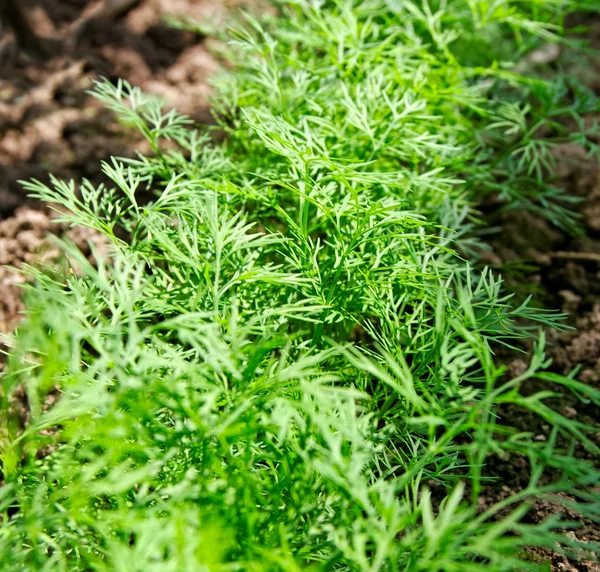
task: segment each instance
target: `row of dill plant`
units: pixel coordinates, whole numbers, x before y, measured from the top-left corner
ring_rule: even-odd
[[[26,182],[25,187],[37,197],[60,206],[64,220],[98,230],[112,245],[108,259],[97,252],[95,265],[67,241],[63,267],[28,268],[27,318],[15,334],[3,383],[0,509],[0,562],[5,570],[313,570],[508,571],[543,568],[527,554],[535,545],[589,559],[598,547],[564,534],[570,525],[559,514],[535,524],[525,518],[531,501],[544,497],[591,521],[598,519],[597,469],[573,451],[599,452],[587,426],[552,409],[546,402],[559,389],[598,405],[600,393],[575,379],[552,373],[538,327],[561,327],[561,315],[525,303],[512,306],[498,276],[474,263],[482,247],[477,203],[490,195],[510,208],[535,210],[566,231],[578,232],[567,194],[550,179],[556,147],[569,141],[597,153],[583,116],[599,108],[594,96],[559,67],[546,78],[527,55],[548,43],[559,43],[567,54],[586,47],[563,33],[564,16],[576,9],[597,8],[593,2],[482,0],[280,2],[274,15],[246,19],[219,48],[232,69],[216,81],[215,116],[225,140],[125,83],[98,82],[94,94],[149,140],[152,155],[113,160],[102,167],[113,185]],[[520,458],[529,469],[529,481],[489,506],[483,501],[487,489],[501,486],[487,469],[490,460]],[[537,336],[526,371],[511,380],[493,350]],[[504,423],[498,414],[501,406],[519,407],[547,427],[545,442]],[[545,391],[523,393],[520,388],[530,378],[544,381]],[[24,424],[16,401],[21,387],[26,392],[28,413]],[[151,203],[138,198],[149,190],[155,194]],[[582,129],[565,128],[564,117]]]

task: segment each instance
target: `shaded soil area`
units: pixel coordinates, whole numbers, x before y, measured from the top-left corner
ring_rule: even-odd
[[[203,39],[193,33],[176,29],[163,22],[163,16],[185,14],[202,21],[224,18],[225,4],[199,0],[142,0],[124,16],[115,20],[102,19],[91,22],[77,41],[72,41],[71,26],[99,4],[86,0],[45,0],[39,2],[35,14],[36,29],[46,37],[58,39],[64,44],[60,54],[45,63],[36,63],[12,47],[13,42],[9,32],[0,39],[0,185],[0,219],[5,218],[26,201],[17,180],[35,177],[45,181],[50,171],[60,178],[89,178],[95,182],[100,178],[100,161],[112,155],[128,156],[141,146],[136,134],[121,128],[106,110],[86,93],[95,78],[104,77],[112,80],[125,79],[147,91],[164,97],[170,105],[200,121],[210,120],[207,102],[209,91],[207,80],[218,68],[218,64],[208,51]]]
[[[509,288],[522,297],[532,292],[544,307],[560,309],[569,315],[566,322],[573,328],[563,332],[547,329],[546,356],[552,359],[551,371],[567,376],[577,368],[577,379],[600,390],[600,166],[592,159],[587,159],[578,148],[566,146],[558,150],[559,175],[566,187],[583,200],[578,207],[587,234],[585,238],[573,238],[552,228],[545,220],[525,212],[504,213],[500,218],[501,232],[492,242],[492,252],[487,261],[504,273]],[[495,478],[495,482],[488,486],[481,501],[483,509],[527,487],[531,468],[525,456],[515,455],[507,459],[492,458],[486,469],[487,476]],[[600,447],[600,409],[591,402],[584,403],[562,388],[539,381],[525,382],[521,390],[524,395],[546,390],[557,392],[558,396],[543,401],[564,417],[598,428],[598,432],[591,435],[592,442]],[[537,499],[527,517],[527,521],[538,523],[560,513],[564,519],[580,523],[580,527],[567,533],[573,541],[600,543],[600,527],[598,523],[585,519],[559,502],[548,499]],[[505,406],[500,412],[500,422],[525,432],[532,432],[536,441],[547,442],[551,437],[551,427],[536,415],[515,406]],[[583,550],[579,561],[573,561],[557,553],[541,549],[531,551],[533,560],[550,561],[552,570],[576,572],[600,572],[600,564],[586,559]],[[507,366],[508,376],[515,377],[525,372],[529,362],[528,355],[499,350],[499,357]],[[600,472],[600,457],[592,455],[582,446],[575,451],[576,457],[592,461]],[[527,353],[532,347],[522,347]],[[563,497],[565,502],[576,500]],[[552,474],[545,478],[552,481]]]
[[[569,375],[576,369],[576,379],[600,390],[600,165],[581,148],[572,144],[562,144],[554,151],[557,167],[553,174],[557,185],[581,200],[574,208],[579,214],[582,231],[581,236],[572,236],[556,229],[542,218],[531,213],[515,211],[500,213],[492,207],[489,212],[489,224],[501,229],[490,242],[491,250],[484,261],[503,274],[507,286],[521,299],[530,294],[545,308],[556,308],[569,315],[565,322],[573,328],[563,332],[546,330],[546,356],[552,359],[551,370],[562,375]],[[491,459],[486,474],[497,479],[486,490],[481,502],[484,508],[525,488],[529,481],[530,467],[526,457],[515,456],[508,459]],[[546,404],[565,417],[599,429],[591,438],[592,443],[600,447],[600,409],[592,403],[584,403],[565,390],[536,380],[523,384],[522,393],[527,395],[546,390],[556,391],[559,396],[545,400]],[[525,521],[538,523],[556,514],[581,526],[567,533],[572,541],[600,543],[600,525],[565,507],[573,499],[536,499]],[[600,572],[600,563],[581,550],[576,560],[571,560],[557,553],[543,549],[530,549],[532,560],[549,563],[553,571]],[[532,432],[536,441],[547,442],[552,429],[537,416],[516,407],[503,407],[499,421],[523,431]],[[571,70],[591,89],[600,94],[600,62],[581,58],[582,68]],[[499,357],[507,366],[509,376],[514,377],[527,370],[530,347],[524,346],[522,355],[500,350]],[[587,38],[595,50],[600,50],[600,22],[596,20],[576,22],[590,27]],[[591,114],[583,119],[587,127],[597,125],[588,135],[596,145],[600,143],[600,131],[597,127],[600,114]],[[582,446],[575,450],[575,456],[592,462],[600,473],[600,456],[591,454]]]

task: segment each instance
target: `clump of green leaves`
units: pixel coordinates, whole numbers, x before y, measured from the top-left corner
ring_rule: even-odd
[[[14,570],[317,570],[508,571],[540,568],[526,557],[525,547],[542,546],[588,556],[599,547],[577,543],[563,534],[570,525],[558,516],[534,526],[523,519],[531,499],[547,495],[594,520],[600,517],[595,466],[572,455],[576,445],[598,454],[586,425],[556,413],[545,403],[555,392],[521,394],[521,383],[535,377],[600,405],[600,393],[571,378],[549,373],[541,335],[522,375],[508,380],[492,349],[532,335],[530,324],[560,327],[560,314],[511,304],[497,276],[471,267],[457,252],[474,252],[477,202],[494,192],[511,208],[526,207],[544,213],[554,224],[577,230],[567,199],[549,180],[552,147],[572,138],[596,152],[585,133],[562,130],[560,116],[578,117],[598,104],[583,88],[568,92],[566,78],[546,80],[513,68],[542,42],[561,42],[561,18],[581,2],[435,1],[331,2],[286,2],[278,16],[233,32],[228,55],[236,68],[219,82],[216,109],[224,143],[125,83],[96,85],[96,95],[148,138],[155,155],[103,165],[115,189],[55,181],[51,188],[32,181],[25,186],[39,198],[68,208],[65,220],[96,229],[111,241],[111,259],[94,264],[65,242],[66,272],[31,268],[27,320],[18,331],[3,384],[0,508],[0,559]],[[531,476],[527,486],[484,510],[479,504],[490,456],[525,458]],[[498,414],[502,405],[519,406],[549,426],[545,442],[502,423]],[[13,406],[17,387],[25,387],[30,416],[23,428]],[[151,189],[157,198],[148,204],[139,202],[139,189]]]

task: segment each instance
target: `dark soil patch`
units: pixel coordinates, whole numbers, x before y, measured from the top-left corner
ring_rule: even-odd
[[[587,238],[574,238],[556,231],[543,220],[529,213],[508,213],[502,217],[502,232],[492,243],[494,256],[501,265],[519,264],[519,271],[514,277],[507,273],[509,287],[524,295],[533,290],[546,307],[557,308],[569,314],[568,323],[574,328],[565,332],[547,331],[546,355],[552,359],[551,371],[567,376],[578,367],[577,379],[600,390],[600,233],[596,230],[599,220],[593,213],[597,209],[600,184],[600,169],[595,161],[582,159],[580,163],[561,162],[567,186],[584,199],[579,208],[585,225]],[[507,460],[490,459],[486,473],[496,479],[485,491],[481,506],[488,506],[527,487],[529,479],[529,464],[524,458],[516,455]],[[524,395],[550,389],[560,395],[544,402],[563,416],[599,428],[591,440],[600,446],[600,409],[592,403],[582,403],[572,394],[556,386],[549,387],[541,381],[527,381],[521,389]],[[581,527],[569,532],[571,539],[586,542],[600,542],[600,524],[569,513],[561,503],[546,499],[538,499],[527,517],[530,522],[540,522],[559,512],[565,518],[580,522]],[[534,414],[513,405],[501,409],[501,422],[520,430],[533,433],[537,441],[546,441],[550,435],[551,427]],[[552,570],[600,572],[600,565],[588,560],[572,561],[548,550],[532,550],[532,558],[550,562]],[[514,377],[526,371],[528,356],[504,352],[500,357],[507,364],[509,375]],[[593,462],[600,472],[600,457],[594,456],[582,446],[575,450],[576,457]],[[565,149],[564,158],[574,149]]]
[[[86,93],[94,80],[102,76],[111,79],[125,79],[147,91],[164,97],[168,104],[202,122],[211,120],[207,100],[210,91],[207,80],[219,67],[198,35],[167,26],[161,19],[167,14],[186,14],[201,20],[224,14],[224,4],[199,0],[144,0],[118,20],[97,20],[88,25],[78,41],[69,36],[71,25],[99,4],[88,0],[43,0],[38,3],[35,20],[38,31],[45,36],[61,39],[64,44],[60,54],[43,64],[33,62],[24,54],[9,50],[12,40],[9,33],[0,38],[0,47],[5,47],[0,64],[0,220],[28,201],[17,180],[34,178],[46,181],[50,172],[61,178],[89,178],[95,183],[102,180],[100,161],[112,156],[131,156],[135,149],[144,149],[139,135],[119,126],[108,112]]]
[[[491,224],[500,226],[501,230],[491,242],[492,250],[485,261],[504,274],[508,287],[522,297],[531,294],[547,308],[557,308],[569,314],[567,321],[573,329],[565,332],[547,331],[547,356],[553,359],[551,369],[566,376],[578,367],[577,379],[600,390],[600,167],[595,159],[587,157],[584,151],[575,145],[564,144],[555,151],[557,184],[582,200],[575,208],[580,214],[584,235],[573,237],[556,229],[542,218],[527,212],[505,212],[499,215],[491,211]],[[495,477],[495,482],[487,487],[481,502],[486,507],[526,487],[529,479],[529,466],[525,458],[516,455],[508,460],[490,459],[486,474]],[[591,438],[600,446],[600,409],[591,403],[583,403],[570,394],[554,386],[550,388],[538,381],[531,381],[521,387],[524,394],[550,389],[559,392],[561,396],[545,402],[564,416],[598,428],[598,433]],[[527,517],[529,522],[540,522],[560,512],[567,520],[578,521],[581,526],[566,534],[573,540],[598,543],[600,539],[600,525],[575,513],[559,502],[548,499],[537,499]],[[583,551],[575,562],[549,550],[531,549],[531,557],[536,561],[549,562],[552,570],[600,572],[600,565]],[[533,433],[538,441],[546,441],[551,428],[534,415],[516,407],[505,407],[501,412],[503,423]],[[499,357],[507,364],[509,374],[514,376],[523,372],[527,366],[527,355],[501,352]],[[582,58],[586,63],[578,73],[590,88],[600,94],[600,66],[590,67],[590,61]],[[581,447],[574,452],[577,457],[591,461],[600,473],[600,459]],[[595,21],[590,39],[596,48],[600,47],[600,23]],[[585,117],[586,124],[592,125],[600,116]]]

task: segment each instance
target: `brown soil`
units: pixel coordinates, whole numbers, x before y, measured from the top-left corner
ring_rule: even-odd
[[[554,152],[557,160],[556,184],[582,200],[576,207],[581,217],[584,236],[574,237],[559,231],[542,218],[526,212],[506,212],[499,215],[492,210],[491,223],[500,227],[500,233],[491,241],[492,251],[486,254],[486,262],[504,274],[508,286],[521,296],[532,294],[545,308],[557,308],[568,314],[567,323],[574,329],[564,332],[546,330],[547,342],[546,353],[552,360],[551,371],[566,375],[579,368],[577,379],[600,390],[600,165],[577,146],[565,143]],[[483,507],[488,506],[526,487],[528,483],[529,467],[525,458],[516,456],[507,460],[491,460],[487,469],[488,475],[496,477],[496,482],[488,487],[481,501]],[[580,527],[567,533],[573,541],[600,543],[600,525],[584,518],[552,499],[537,499],[527,517],[529,522],[540,522],[557,513],[569,520],[578,522]],[[581,402],[570,393],[562,392],[554,386],[550,388],[538,382],[530,382],[521,389],[525,394],[547,389],[561,393],[560,397],[545,402],[564,416],[599,428],[594,440],[600,446],[600,412],[598,407]],[[534,549],[530,551],[533,560],[549,563],[553,571],[600,572],[600,565],[582,550],[575,561],[548,550]],[[535,416],[515,407],[508,407],[501,411],[502,421],[521,430],[534,432],[536,440],[546,441],[551,428]],[[527,356],[500,352],[500,358],[506,362],[509,374],[514,376],[524,372],[527,366]],[[575,70],[591,89],[600,94],[600,69],[597,65],[594,73],[589,69]],[[596,49],[600,49],[600,23],[594,22],[590,38]],[[578,457],[592,460],[600,472],[600,458],[592,456],[583,447],[575,453]],[[584,118],[587,126],[600,118],[596,115]],[[600,132],[596,132],[594,143],[600,142]]]
[[[569,315],[567,321],[574,329],[564,332],[546,331],[547,340],[546,353],[552,360],[551,371],[565,375],[580,367],[577,379],[600,389],[600,247],[600,234],[592,229],[598,221],[596,217],[585,218],[588,237],[584,239],[574,239],[555,231],[543,220],[528,213],[510,213],[504,216],[502,232],[493,243],[496,262],[527,261],[531,264],[529,271],[519,273],[516,282],[507,281],[524,295],[529,292],[522,284],[534,285],[537,297],[543,300],[546,307],[559,308]],[[487,487],[481,500],[482,509],[525,488],[528,484],[530,467],[525,457],[516,455],[508,459],[490,459],[486,474],[496,478],[495,482]],[[549,389],[561,395],[545,402],[567,418],[598,427],[598,432],[592,438],[600,447],[600,411],[594,404],[581,402],[573,395],[554,386],[548,387],[538,381],[524,383],[523,394]],[[578,528],[566,534],[574,541],[600,543],[600,528],[599,523],[584,519],[580,515],[551,499],[537,499],[527,516],[528,522],[538,523],[556,514],[579,524]],[[573,179],[574,188],[581,184],[580,190],[585,199],[580,209],[584,215],[597,207],[596,190],[600,181],[600,168],[590,161],[565,170]],[[546,549],[531,549],[531,556],[535,561],[550,562],[552,571],[587,572],[600,572],[600,565],[582,550],[576,561]],[[550,434],[550,427],[536,416],[517,407],[503,407],[500,421],[523,431],[533,432],[537,441],[546,441]],[[505,360],[511,377],[522,374],[528,366],[527,356],[500,352],[500,359]],[[575,451],[576,456],[592,461],[600,471],[600,460],[582,447]],[[524,237],[522,228],[528,228],[531,234]]]
[[[8,216],[26,200],[17,180],[35,177],[45,180],[50,171],[60,178],[89,178],[95,181],[100,177],[100,161],[112,155],[129,156],[140,146],[135,134],[121,128],[104,108],[85,92],[100,75],[114,80],[123,78],[151,93],[164,96],[170,105],[200,121],[210,119],[207,102],[209,91],[207,80],[218,68],[218,63],[209,53],[204,41],[194,33],[174,29],[161,21],[164,15],[187,14],[202,21],[208,18],[212,21],[225,11],[224,4],[200,0],[145,0],[117,21],[100,20],[92,23],[78,42],[69,41],[69,26],[97,3],[86,0],[46,0],[39,3],[45,15],[38,29],[46,35],[62,39],[65,46],[62,54],[43,64],[32,62],[23,54],[10,49],[11,37],[6,34],[0,41],[3,48],[0,63],[0,219]]]

